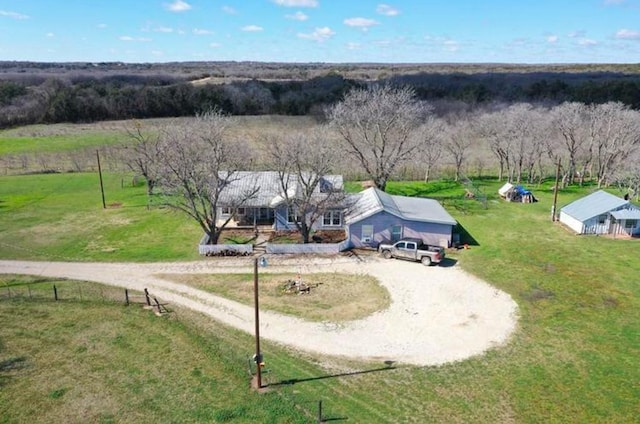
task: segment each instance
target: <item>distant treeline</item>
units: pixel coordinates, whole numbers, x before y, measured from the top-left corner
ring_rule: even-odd
[[[640,110],[640,75],[609,72],[515,72],[390,74],[375,81],[346,78],[337,71],[331,70],[324,75],[310,78],[270,80],[257,79],[245,80],[228,78],[224,82],[210,83],[189,81],[207,77],[220,78],[210,74],[186,75],[182,73],[174,75],[151,72],[145,73],[83,73],[76,69],[67,75],[29,72],[21,73],[14,70],[0,75],[0,128],[37,123],[86,122],[142,118],[192,116],[215,106],[232,115],[282,114],[287,115],[321,115],[324,107],[341,99],[350,89],[374,83],[411,86],[416,92],[418,98],[435,103],[437,112],[445,113],[457,103],[474,107],[499,103],[526,102],[553,105],[568,101],[574,101],[588,104],[618,101]]]

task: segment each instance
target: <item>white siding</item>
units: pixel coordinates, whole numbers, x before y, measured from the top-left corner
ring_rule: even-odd
[[[560,222],[564,224],[570,228],[574,231],[579,234],[583,233],[584,226],[582,222],[572,217],[561,211],[560,214]]]

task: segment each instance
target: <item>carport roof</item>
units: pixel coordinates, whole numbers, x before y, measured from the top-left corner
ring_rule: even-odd
[[[611,215],[617,220],[640,220],[640,210],[635,208],[633,209],[624,209],[617,211],[612,212]]]

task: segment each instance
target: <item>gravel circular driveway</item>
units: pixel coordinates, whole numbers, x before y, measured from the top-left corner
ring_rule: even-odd
[[[260,268],[259,272],[338,272],[368,274],[376,277],[391,295],[391,306],[360,320],[343,323],[316,323],[264,310],[260,311],[261,337],[304,351],[369,360],[398,362],[417,365],[434,365],[468,358],[505,343],[516,327],[517,317],[517,306],[510,296],[455,266],[449,267],[436,266],[426,267],[418,263],[367,257],[364,261],[340,256],[335,258],[318,258],[300,257],[294,258],[270,257],[266,268]],[[140,264],[122,263],[88,263],[0,261],[0,273],[25,274],[91,281],[142,291],[145,287],[162,301],[193,309],[226,324],[250,333],[254,331],[254,308],[184,285],[170,282],[153,276],[162,273],[211,273],[252,272],[254,260],[246,258],[208,258],[198,262]]]

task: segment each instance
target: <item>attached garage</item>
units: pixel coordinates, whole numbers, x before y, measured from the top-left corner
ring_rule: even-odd
[[[452,241],[453,230],[457,223],[438,201],[432,199],[390,195],[376,188],[372,187],[354,196],[352,204],[345,215],[345,224],[349,240],[352,247],[371,247],[376,248],[383,241],[395,241],[406,237],[422,239],[427,244],[449,247]]]

